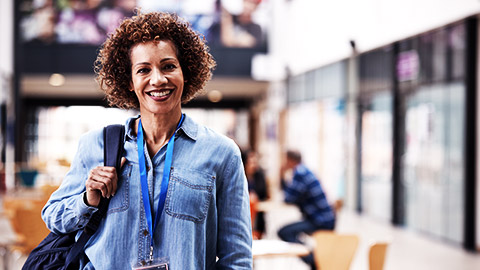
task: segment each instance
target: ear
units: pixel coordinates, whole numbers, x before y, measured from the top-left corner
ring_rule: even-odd
[[[129,91],[132,91],[133,93],[134,89],[133,82],[131,81],[130,80],[129,87]]]

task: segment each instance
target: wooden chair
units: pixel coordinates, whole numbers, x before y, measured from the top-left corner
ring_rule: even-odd
[[[11,248],[25,254],[29,254],[31,250],[37,246],[41,241],[44,238],[48,235],[49,231],[41,218],[41,211],[44,205],[44,200],[19,201],[13,200],[4,202],[5,211],[17,238],[17,244]]]
[[[315,240],[314,257],[317,268],[323,270],[348,270],[355,254],[359,240],[357,235],[349,234],[340,234],[333,231],[315,231],[312,235]]]
[[[384,242],[377,242],[370,245],[369,252],[369,270],[383,270],[386,254],[386,250],[389,244],[390,243]]]

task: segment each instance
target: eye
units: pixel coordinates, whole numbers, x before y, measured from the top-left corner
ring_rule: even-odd
[[[171,64],[166,64],[164,67],[165,70],[172,70],[176,69],[177,66],[174,64],[169,63]]]
[[[137,74],[142,73],[147,73],[151,70],[148,68],[140,68],[139,70],[138,68],[136,72]]]

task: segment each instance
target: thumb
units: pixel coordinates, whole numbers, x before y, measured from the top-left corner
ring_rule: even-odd
[[[125,163],[126,163],[127,159],[124,157],[122,157],[121,160],[120,168],[122,168]]]

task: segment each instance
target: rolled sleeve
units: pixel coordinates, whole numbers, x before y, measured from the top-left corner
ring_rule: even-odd
[[[79,220],[77,224],[77,228],[81,229],[82,228],[86,226],[86,225],[89,221],[92,215],[96,212],[97,212],[98,208],[90,206],[85,203],[85,200],[86,192],[85,192],[80,195],[80,197],[77,201],[75,208],[76,216],[78,216]]]

